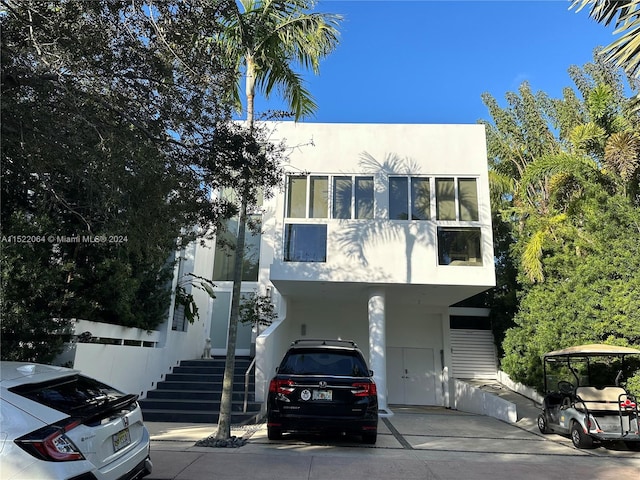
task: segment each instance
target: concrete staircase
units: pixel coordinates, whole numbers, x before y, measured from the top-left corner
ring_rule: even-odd
[[[219,414],[225,363],[225,358],[182,361],[163,381],[159,382],[156,389],[147,393],[147,398],[139,401],[142,409],[145,421],[157,422],[204,423],[217,423]],[[232,424],[250,423],[261,410],[261,402],[256,402],[254,392],[255,378],[253,370],[249,377],[247,411],[243,413],[245,384],[245,373],[252,359],[247,357],[236,357],[232,403]]]

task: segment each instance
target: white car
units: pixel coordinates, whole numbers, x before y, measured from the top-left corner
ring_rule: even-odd
[[[149,433],[143,423],[142,413],[135,395],[126,394],[92,378],[83,375],[77,370],[40,364],[2,361],[0,367],[0,479],[5,480],[132,480],[141,478],[151,473],[152,467],[149,454],[150,442]]]

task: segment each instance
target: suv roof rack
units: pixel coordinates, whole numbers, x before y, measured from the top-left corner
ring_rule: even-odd
[[[341,346],[347,346],[355,348],[358,348],[357,344],[351,340],[327,339],[299,339],[292,342],[290,346],[301,346],[305,344],[319,345]]]

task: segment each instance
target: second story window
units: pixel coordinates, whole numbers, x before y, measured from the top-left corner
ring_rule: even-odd
[[[389,220],[430,220],[430,179],[423,177],[389,177]]]
[[[477,182],[475,178],[461,178],[457,179],[451,178],[435,178],[436,190],[436,216],[437,220],[464,221],[478,221],[479,217],[478,208],[478,203]]]
[[[373,218],[374,205],[373,184],[373,177],[355,176],[333,176],[332,214],[332,218],[337,219],[368,219]]]
[[[337,175],[333,176],[307,175],[288,176],[287,185],[286,218],[347,219],[369,219],[374,217],[374,192],[373,177],[368,176]]]
[[[305,224],[287,224],[285,227],[284,252],[284,261],[289,262],[326,262],[327,250],[327,225]]]

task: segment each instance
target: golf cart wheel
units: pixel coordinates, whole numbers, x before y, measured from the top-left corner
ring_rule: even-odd
[[[571,426],[570,433],[571,439],[574,446],[579,449],[588,449],[593,448],[593,440],[588,434],[584,433],[582,426],[577,422],[573,421]]]
[[[537,420],[537,424],[539,429],[541,433],[545,434],[550,433],[547,420],[545,415],[546,414],[542,413],[538,416]]]
[[[267,435],[269,440],[278,440],[282,438],[282,431],[280,428],[267,426]]]

